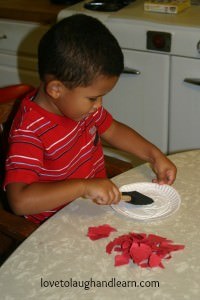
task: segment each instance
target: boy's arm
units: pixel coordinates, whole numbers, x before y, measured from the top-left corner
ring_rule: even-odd
[[[130,153],[135,155],[151,164],[158,178],[152,181],[162,184],[164,183],[171,184],[174,182],[176,175],[176,168],[174,164],[155,146],[151,143],[145,139],[135,131],[127,126],[114,120],[111,125],[106,132],[102,134],[102,138],[110,144],[119,149]]]
[[[6,189],[9,202],[10,205],[15,214],[22,215],[35,214],[54,209],[60,206],[65,205],[69,203],[79,197],[85,197],[89,198],[93,200],[99,204],[117,204],[120,200],[120,194],[119,189],[115,186],[113,182],[107,179],[73,179],[69,180],[53,182],[37,182],[29,184],[21,183],[11,183],[6,186]]]

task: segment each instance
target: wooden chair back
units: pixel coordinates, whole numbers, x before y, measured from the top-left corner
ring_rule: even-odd
[[[4,175],[4,166],[7,148],[7,139],[10,126],[20,100],[25,96],[25,94],[33,90],[33,87],[29,85],[19,84],[6,87],[0,88],[0,185],[1,183],[0,190],[0,264],[10,255],[15,248],[35,230],[38,226],[27,221],[22,217],[14,215],[9,208],[5,193],[2,188],[2,186]]]

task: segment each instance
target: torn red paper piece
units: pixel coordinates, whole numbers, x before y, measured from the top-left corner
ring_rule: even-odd
[[[148,235],[144,233],[132,233],[134,232],[128,234],[120,236],[114,239],[114,240],[107,244],[106,249],[106,253],[110,254],[114,251],[119,252],[115,257],[115,266],[119,266],[121,265],[128,264],[131,259],[134,263],[143,268],[150,268],[157,267],[164,268],[162,261],[164,259],[171,259],[171,252],[180,250],[184,249],[184,245],[174,245],[172,241],[160,236],[152,234]]]
[[[158,255],[154,253],[152,253],[149,258],[149,265],[152,269],[152,267],[156,267],[160,266],[160,265],[162,258]]]
[[[151,247],[145,244],[134,243],[134,241],[130,249],[130,257],[132,257],[133,261],[137,264],[139,264],[144,261],[148,259],[150,256],[152,252]]]
[[[107,237],[109,236],[111,232],[117,231],[116,229],[107,224],[103,224],[105,225],[101,225],[96,227],[90,227],[89,226],[87,235],[91,240],[95,240]]]
[[[115,258],[115,266],[119,266],[121,265],[128,264],[129,262],[129,255],[127,254],[123,254],[119,255],[116,255]]]

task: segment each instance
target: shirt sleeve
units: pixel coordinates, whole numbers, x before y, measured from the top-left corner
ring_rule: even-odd
[[[112,116],[111,115],[105,108],[101,107],[98,111],[98,113],[96,117],[96,121],[95,122],[98,129],[98,133],[101,135],[102,134],[110,127],[113,120]]]
[[[35,136],[33,132],[26,130],[19,129],[12,132],[12,136],[10,138],[10,145],[9,152],[7,158],[5,167],[6,171],[4,183],[4,190],[7,184],[15,182],[21,182],[29,184],[38,181],[39,175],[43,166],[43,149],[41,141]]]

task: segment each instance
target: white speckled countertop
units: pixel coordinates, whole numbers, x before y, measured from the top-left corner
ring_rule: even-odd
[[[144,11],[144,0],[137,0],[120,10],[112,13],[108,12],[107,13],[101,12],[97,12],[85,9],[83,3],[88,2],[88,0],[82,1],[76,5],[70,6],[60,11],[58,15],[58,19],[60,19],[75,12],[90,14],[103,20],[109,16],[118,19],[136,20],[144,22],[150,22],[175,26],[195,27],[200,28],[200,6],[196,5],[192,5],[187,9],[177,14],[169,14],[152,12],[148,12]]]
[[[200,6],[193,6],[193,5],[187,9],[177,14],[169,14],[152,12],[148,12],[144,11],[144,0],[137,0],[132,4],[123,9],[123,18],[131,19],[129,18],[134,15],[134,19],[143,20],[151,22],[159,23],[163,24],[174,25],[197,27],[199,27],[200,25]],[[115,16],[120,15],[120,10]]]
[[[200,150],[171,155],[171,158],[178,167],[178,175],[174,186],[181,196],[182,201],[180,209],[173,215],[165,219],[149,223],[137,222],[118,214],[110,206],[98,206],[86,199],[78,199],[59,212],[45,223],[28,238],[11,256],[0,269],[0,281],[1,299],[6,300],[38,299],[59,300],[80,300],[84,299],[101,300],[119,299],[178,300],[199,300],[200,288],[199,282],[200,274],[200,233],[199,229],[200,179]],[[156,268],[152,269],[143,269],[131,264],[118,267],[114,267],[114,255],[108,255],[105,251],[105,247],[113,238],[131,231],[153,233],[172,239],[177,244],[185,244],[185,249],[172,254],[172,260],[164,261],[165,269]],[[69,283],[71,279],[75,281],[86,281],[91,279],[96,281],[103,280],[109,281],[113,278],[123,281],[128,280],[142,281],[146,282],[159,281],[160,288],[152,287],[123,287],[91,288],[87,290],[80,287],[65,287],[58,286],[50,287],[49,282],[61,281]],[[114,180],[118,186],[135,182],[151,181],[153,175],[148,165],[145,164],[118,176]],[[106,223],[116,228],[119,232],[114,232],[110,237],[96,241],[91,241],[86,235],[89,226],[101,225]]]

